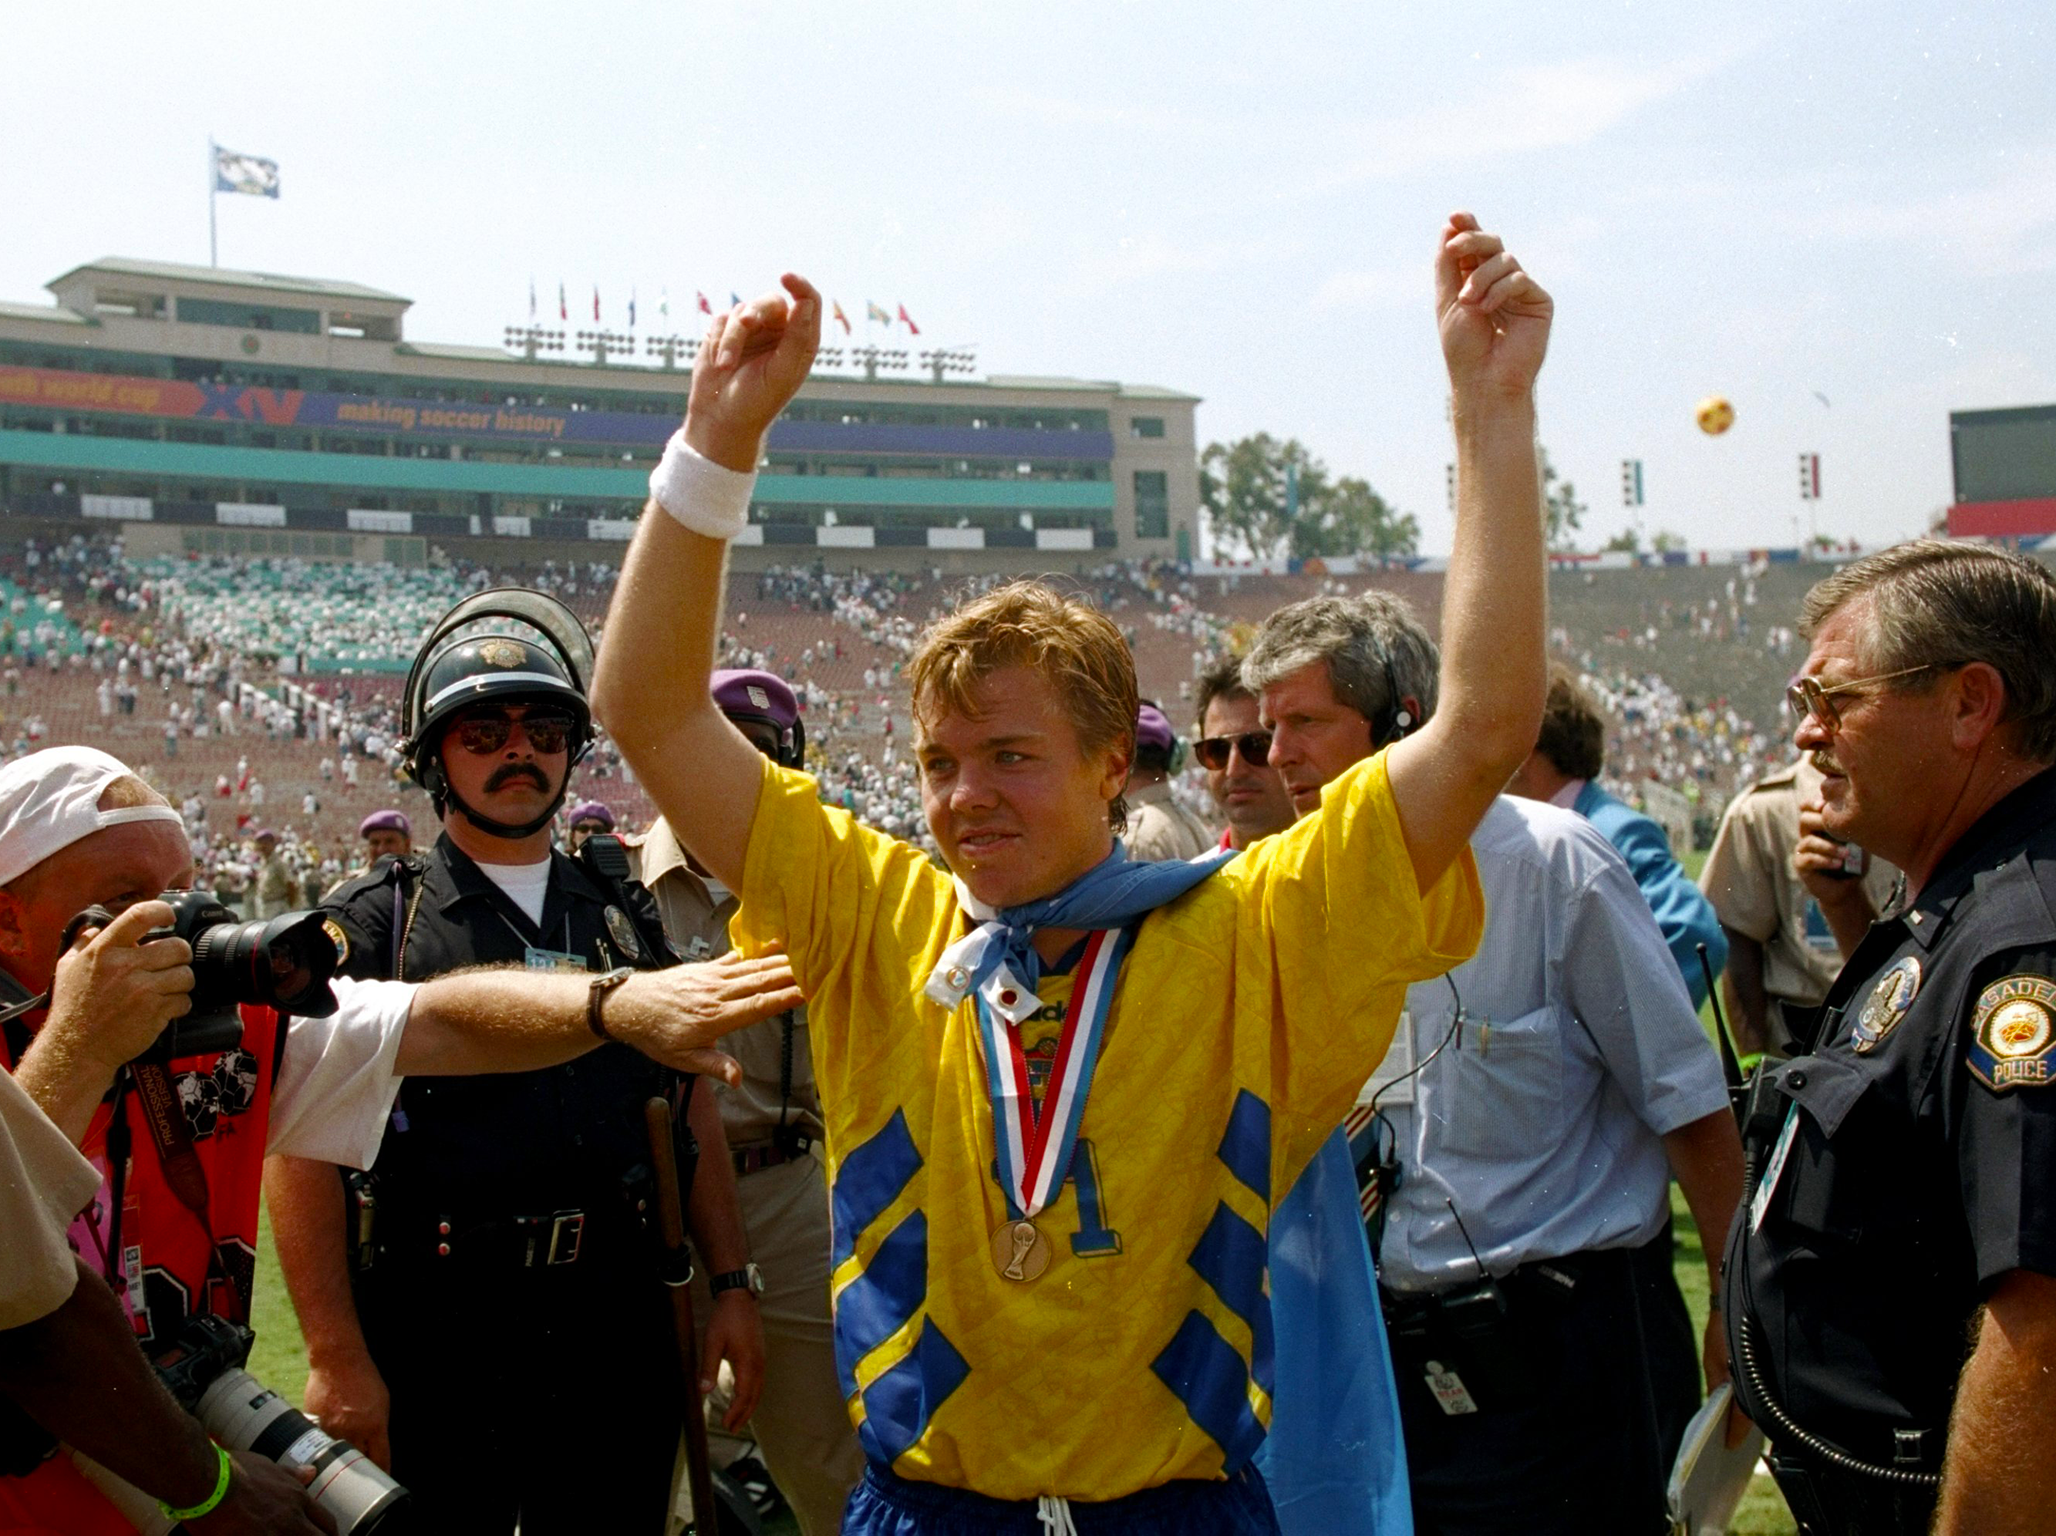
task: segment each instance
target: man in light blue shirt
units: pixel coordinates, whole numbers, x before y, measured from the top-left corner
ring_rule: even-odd
[[[1570,809],[1593,823],[1623,857],[1652,912],[1697,1009],[1707,997],[1707,969],[1718,977],[1726,962],[1729,944],[1712,904],[1680,866],[1662,826],[1601,789],[1596,781],[1604,766],[1605,721],[1590,696],[1566,667],[1554,664],[1537,747],[1507,787],[1507,793]],[[1702,966],[1696,952],[1701,944],[1707,948],[1707,966]]]
[[[1476,958],[1439,980],[1413,986],[1393,1047],[1351,1125],[1378,1249],[1419,1533],[1663,1530],[1665,1476],[1698,1395],[1691,1328],[1672,1272],[1668,1185],[1675,1171],[1702,1232],[1724,1232],[1741,1193],[1741,1153],[1719,1066],[1649,908],[1620,854],[1581,816],[1533,801],[1501,797],[1471,840],[1487,899],[1487,929]],[[1296,603],[1268,619],[1244,666],[1273,737],[1272,758],[1304,815],[1332,777],[1433,712],[1437,649],[1401,601],[1377,593]],[[1715,1319],[1702,1351],[1710,1384],[1727,1377],[1725,1340]]]

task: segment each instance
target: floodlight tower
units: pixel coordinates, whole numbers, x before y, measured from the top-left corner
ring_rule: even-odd
[[[564,348],[564,331],[547,329],[532,322],[526,325],[505,327],[505,343],[506,350],[520,352],[527,361],[535,361],[542,352],[562,352]]]
[[[930,371],[933,383],[944,383],[948,374],[962,374],[967,376],[976,371],[975,343],[956,347],[939,347],[918,353],[922,365]]]

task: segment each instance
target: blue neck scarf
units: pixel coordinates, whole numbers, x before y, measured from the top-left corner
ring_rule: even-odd
[[[946,949],[927,982],[924,994],[943,1006],[953,1007],[972,991],[987,992],[990,985],[1010,973],[1027,1006],[1000,1009],[1016,1022],[1039,1005],[1029,1003],[1041,976],[1042,965],[1031,938],[1042,927],[1088,930],[1124,927],[1191,890],[1235,856],[1233,850],[1219,850],[1193,861],[1132,861],[1118,841],[1107,858],[1054,895],[997,911],[976,900],[960,878],[956,882],[959,902],[977,925]]]

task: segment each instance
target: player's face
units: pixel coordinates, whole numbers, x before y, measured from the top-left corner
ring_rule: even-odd
[[[1837,723],[1830,727],[1810,713],[1799,721],[1793,739],[1822,772],[1822,820],[1833,837],[1856,843],[1902,866],[1920,848],[1929,825],[1952,810],[1963,770],[1950,749],[1947,719],[1948,690],[1930,686],[1933,674],[1833,694]],[[1870,627],[1869,599],[1857,597],[1833,613],[1818,627],[1802,674],[1817,678],[1823,688],[1878,675],[1865,643]]]
[[[463,745],[465,715],[458,716],[443,737],[441,756],[446,776],[459,801],[498,822],[519,825],[543,815],[554,802],[568,770],[568,746],[549,753],[538,752],[521,722],[535,706],[515,704],[483,706],[475,713],[485,719],[503,716],[512,724],[504,740],[493,751],[475,752]],[[546,717],[564,717],[562,709],[542,706]],[[552,733],[553,739],[561,743],[561,733]]]
[[[1269,764],[1278,771],[1300,816],[1319,809],[1321,787],[1372,752],[1370,723],[1363,714],[1335,697],[1327,662],[1315,661],[1261,690],[1260,719],[1274,733]]]
[[[1229,821],[1233,844],[1239,849],[1291,825],[1297,812],[1280,774],[1265,761],[1251,763],[1237,746],[1231,751],[1224,769],[1206,769],[1210,792]],[[1218,697],[1209,702],[1202,724],[1204,738],[1227,738],[1234,742],[1262,730],[1258,700],[1245,696],[1232,698]]]
[[[918,749],[925,817],[946,861],[980,900],[996,907],[1016,905],[1054,893],[1102,860],[1112,848],[1107,805],[1121,792],[1128,766],[1125,744],[1086,754],[1055,687],[1044,676],[1025,667],[995,672],[975,689],[975,714],[946,716],[924,723]]]
[[[385,855],[401,855],[410,851],[411,841],[407,835],[394,828],[379,828],[366,835],[367,857],[373,861]]]

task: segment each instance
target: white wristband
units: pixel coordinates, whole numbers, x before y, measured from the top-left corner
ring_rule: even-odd
[[[755,472],[737,472],[707,459],[688,444],[682,427],[668,441],[660,462],[650,475],[650,496],[670,517],[688,530],[722,541],[732,541],[747,525],[749,503],[756,479]]]

